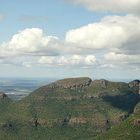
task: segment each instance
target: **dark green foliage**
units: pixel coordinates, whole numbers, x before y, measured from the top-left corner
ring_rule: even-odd
[[[97,136],[96,138],[92,138],[88,140],[111,140],[109,139],[114,140],[139,140],[140,138],[140,101],[139,103],[136,107],[135,112],[126,120],[120,124],[111,128],[111,130],[110,130],[106,133],[102,135]]]
[[[134,108],[140,99],[138,94],[130,93],[128,94],[123,95],[111,96],[103,96],[103,100],[110,103],[110,104],[116,108],[118,108],[122,110],[129,112],[127,113],[132,113]]]

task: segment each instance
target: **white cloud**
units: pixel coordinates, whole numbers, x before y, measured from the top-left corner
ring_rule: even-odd
[[[24,55],[38,56],[47,55],[51,56],[50,55],[54,56],[55,55],[67,54],[80,53],[85,53],[81,48],[77,46],[77,44],[68,43],[65,41],[60,40],[58,37],[54,36],[46,36],[42,29],[38,28],[28,28],[18,32],[17,34],[13,35],[10,41],[0,44],[1,51],[0,52],[0,57],[15,56],[21,55],[20,56]]]
[[[92,66],[96,63],[96,59],[94,55],[89,55],[83,56],[77,55],[74,55],[70,56],[42,56],[39,60],[38,62],[41,64],[45,64],[49,66]]]
[[[103,64],[99,66],[102,68],[115,68],[115,65],[111,64]]]
[[[28,68],[32,67],[32,63],[28,62],[23,62],[22,65],[23,66],[27,68]]]
[[[139,45],[140,47],[140,19],[136,16],[130,15],[129,15],[121,17],[122,16],[109,16],[105,17],[99,22],[98,22],[81,27],[80,28],[71,30],[66,33],[65,40],[63,41],[61,40],[57,37],[53,36],[48,36],[44,33],[42,29],[38,28],[28,28],[18,32],[17,34],[13,35],[13,36],[10,41],[2,43],[0,46],[1,50],[0,53],[0,57],[15,56],[20,55],[41,56],[47,56],[45,55],[52,56],[60,56],[77,54],[82,55],[86,55],[93,54],[100,49],[105,51],[105,49],[117,52],[122,52],[128,54],[139,54],[140,52]]]
[[[119,54],[114,52],[110,52],[110,53],[104,55],[104,58],[107,60],[111,61],[115,61],[119,63],[137,63],[138,64],[139,63],[140,65],[139,57],[140,59],[140,55],[133,55],[121,54],[123,53]]]
[[[12,64],[21,66],[30,67],[37,64],[48,66],[76,66],[86,68],[93,66],[105,68],[105,67],[109,67],[114,68],[114,62],[115,66],[119,66],[119,61],[123,62],[128,65],[138,65],[139,58],[140,52],[140,21],[139,17],[132,15],[128,15],[126,16],[110,16],[104,17],[101,21],[84,26],[77,29],[70,30],[66,33],[65,40],[61,40],[57,37],[53,36],[48,36],[44,33],[42,29],[38,28],[28,28],[18,32],[17,34],[13,35],[10,41],[2,43],[0,46],[1,51],[0,52],[0,58],[3,59],[3,63],[8,64]],[[19,62],[16,60],[20,58]]]
[[[55,43],[58,39],[57,37],[49,36],[44,35],[43,30],[38,28],[27,28],[27,29],[20,31],[17,34],[13,35],[13,36],[9,42],[5,42],[0,45],[1,49],[0,55],[1,57],[12,56],[29,54],[32,55],[40,55],[40,53],[44,53],[47,48],[48,50],[49,43],[55,40]],[[53,53],[51,50],[47,53]]]
[[[140,53],[140,48],[139,50],[140,43],[140,39],[139,41],[140,35],[140,18],[136,16],[130,15],[126,15],[128,16],[109,16],[105,17],[99,22],[98,22],[81,27],[80,28],[71,30],[66,33],[66,40],[67,42],[74,43],[86,49],[89,48],[94,50],[95,49],[102,49],[104,48],[109,49],[113,49],[117,51],[124,51],[128,53]]]
[[[138,0],[66,0],[64,1],[68,1],[68,2],[81,5],[89,9],[89,10],[98,11],[106,11],[117,12],[121,13],[119,12],[132,13],[140,13],[140,1]]]
[[[51,38],[47,37],[43,35],[43,31],[41,29],[35,28],[31,28],[33,29],[26,29],[22,31],[21,31],[17,34],[14,35],[8,44],[7,44],[9,49],[13,50],[17,50],[17,51],[19,50],[23,52],[34,52],[40,50],[42,49],[40,48],[46,47],[48,44]]]
[[[104,55],[104,59],[101,63],[101,66],[109,66],[106,68],[121,69],[122,72],[123,70],[123,72],[127,70],[133,72],[133,71],[137,71],[140,70],[140,64],[139,57],[140,59],[140,54],[138,55],[134,55],[119,53],[114,52],[110,52]]]

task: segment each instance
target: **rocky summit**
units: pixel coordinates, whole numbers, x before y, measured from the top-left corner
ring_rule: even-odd
[[[83,78],[70,78],[57,81],[51,84],[50,85],[51,88],[59,88],[70,89],[74,89],[86,87],[90,85],[92,81],[90,78],[86,77],[81,77]]]
[[[104,79],[98,80],[93,80],[87,77],[82,77],[80,78],[70,78],[57,81],[45,86],[41,87],[33,92],[28,96],[19,101],[14,101],[9,99],[4,93],[0,93],[0,97],[6,100],[0,100],[0,140],[26,140],[78,140],[83,140],[104,139],[104,136],[107,135],[109,139],[113,139],[109,134],[117,135],[112,132],[114,132],[113,128],[117,129],[121,128],[125,133],[125,127],[117,127],[118,125],[122,125],[130,120],[130,124],[135,128],[139,128],[139,114],[140,116],[139,109],[140,96],[139,93],[139,85],[140,81],[136,80],[129,83],[119,82],[112,82]],[[137,115],[137,117],[132,117],[133,115]],[[117,136],[113,138],[117,140]],[[140,130],[137,129],[137,133]],[[105,135],[101,135],[102,133]]]
[[[4,92],[0,92],[0,99],[3,99],[7,97],[7,96]]]

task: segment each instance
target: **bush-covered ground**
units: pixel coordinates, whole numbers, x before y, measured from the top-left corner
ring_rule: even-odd
[[[95,140],[139,140],[140,138],[140,101],[139,104],[135,107],[137,108],[135,112],[126,120],[120,124],[116,126],[113,126],[107,133],[100,135],[95,138]],[[90,139],[93,140],[93,138]]]

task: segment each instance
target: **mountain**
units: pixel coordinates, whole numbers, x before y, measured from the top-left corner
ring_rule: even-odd
[[[114,126],[106,133],[102,135],[97,136],[95,139],[96,140],[139,140],[140,138],[140,102],[138,102],[138,103],[134,109],[134,112],[123,122],[116,126]],[[138,88],[136,87],[140,86],[140,81],[138,80],[136,80],[131,82],[130,81],[129,86],[133,88]],[[140,93],[140,88],[139,90],[139,95]],[[93,140],[93,138],[90,139]]]
[[[139,94],[139,81],[133,81],[129,83],[119,82],[113,82],[102,79],[103,80],[96,80],[92,81],[89,77],[83,77],[81,78],[70,78],[56,81],[48,85],[42,87],[34,91],[30,95],[19,101],[11,101],[8,97],[0,98],[0,140],[29,140],[78,140],[85,140],[92,139],[102,133],[105,133],[105,136],[116,125],[120,125],[126,121],[133,112],[136,105],[140,100]]]

